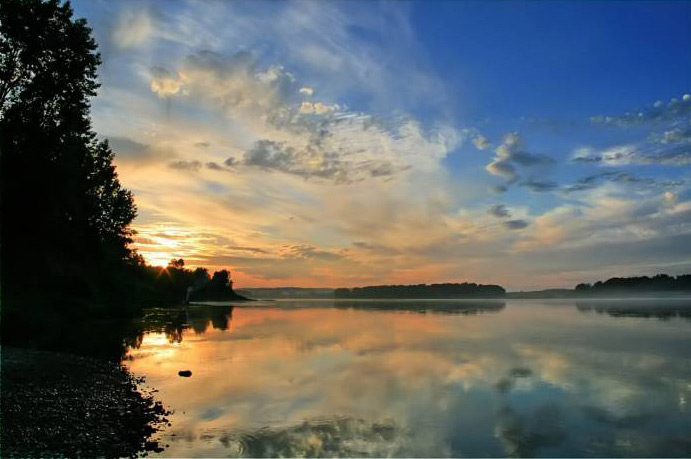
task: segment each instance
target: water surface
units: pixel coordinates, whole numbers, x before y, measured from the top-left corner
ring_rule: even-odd
[[[191,306],[188,312],[154,312],[147,317],[149,331],[130,347],[124,362],[135,374],[146,376],[148,386],[158,389],[158,398],[174,411],[171,428],[161,433],[165,456],[643,456],[691,456],[691,302],[687,300],[658,301],[644,300],[579,301],[532,300],[484,301],[398,301],[332,302],[304,300],[256,303],[246,306]],[[178,377],[178,370],[192,370],[192,378]]]

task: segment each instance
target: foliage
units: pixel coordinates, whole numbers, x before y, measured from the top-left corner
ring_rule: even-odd
[[[97,73],[100,57],[85,20],[75,19],[69,3],[60,4],[57,0],[2,0],[0,5],[0,198],[2,209],[2,274],[3,340],[32,328],[46,328],[60,318],[129,317],[139,314],[143,306],[178,304],[184,301],[189,288],[200,290],[216,281],[226,289],[216,293],[231,293],[228,271],[217,272],[213,280],[203,267],[193,271],[185,269],[184,259],[173,260],[168,268],[150,267],[130,247],[134,233],[130,226],[137,213],[131,192],[121,186],[113,161],[113,153],[107,141],[99,140],[91,125],[89,101],[98,88]]]
[[[686,292],[691,292],[691,274],[675,276],[676,277],[665,274],[659,274],[652,277],[645,276],[641,277],[617,278],[610,278],[604,282],[598,281],[593,284],[586,283],[578,284],[575,289],[577,294],[582,295],[614,294],[627,293],[653,293],[658,292],[663,293]]]
[[[503,288],[497,285],[486,285],[471,283],[448,283],[444,284],[393,285],[371,286],[350,289],[344,288],[335,289],[334,294],[336,298],[422,298],[428,299],[437,298],[495,298],[504,296],[506,292]]]
[[[113,295],[111,279],[132,263],[133,255],[128,248],[133,233],[129,226],[136,214],[132,194],[120,185],[113,163],[113,153],[107,142],[98,140],[91,127],[88,99],[95,95],[97,87],[96,70],[101,60],[84,19],[73,19],[70,4],[60,5],[57,1],[21,0],[3,0],[0,4],[0,163],[2,173],[1,192],[3,217],[2,250],[3,307],[21,308],[41,302],[60,306],[64,312],[85,307],[105,307]],[[128,313],[120,309],[116,314]]]

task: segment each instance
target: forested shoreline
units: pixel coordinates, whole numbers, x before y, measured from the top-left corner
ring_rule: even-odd
[[[115,156],[107,140],[100,140],[91,124],[90,101],[99,87],[97,72],[101,59],[86,20],[74,18],[71,4],[55,0],[4,0],[0,2],[0,205],[3,223],[0,231],[2,328],[2,421],[0,452],[1,456],[90,456],[107,457],[134,456],[145,450],[162,451],[151,435],[166,422],[167,410],[150,395],[141,392],[138,381],[117,361],[79,357],[74,354],[84,336],[74,331],[103,323],[102,332],[90,347],[105,350],[115,358],[123,356],[129,343],[126,327],[148,307],[179,305],[197,296],[240,300],[233,292],[229,271],[222,270],[210,275],[206,269],[188,270],[182,260],[174,260],[166,267],[149,266],[131,245],[136,234],[131,225],[137,213],[133,194],[121,185],[113,160]]]
[[[137,212],[133,194],[121,185],[113,160],[114,154],[107,140],[100,140],[92,126],[89,102],[99,87],[97,71],[102,59],[85,19],[75,19],[70,4],[52,0],[8,0],[0,3],[0,194],[2,213],[1,254],[3,343],[13,342],[22,335],[52,327],[61,320],[86,320],[96,318],[129,318],[139,316],[144,307],[175,305],[192,299],[241,300],[233,291],[229,272],[224,269],[211,275],[202,267],[194,271],[186,269],[182,260],[174,260],[166,267],[150,266],[132,246],[136,232],[131,226]]]
[[[625,294],[643,295],[660,294],[682,294],[686,293],[691,294],[691,274],[675,276],[670,276],[666,274],[659,274],[651,277],[645,276],[623,278],[619,277],[611,278],[605,281],[598,281],[593,284],[585,283],[578,284],[575,288],[575,294],[578,296],[607,296]]]
[[[359,287],[350,289],[346,288],[340,288],[333,291],[336,299],[382,298],[390,299],[393,298],[423,298],[427,299],[438,298],[500,298],[505,296],[506,292],[503,287],[496,285],[486,285],[471,283],[448,283],[444,284],[391,285]]]
[[[574,289],[550,289],[522,292],[508,292],[501,286],[470,283],[421,284],[409,285],[384,285],[334,289],[334,299],[431,299],[500,298],[517,299],[611,297],[668,296],[691,295],[691,274],[672,276],[665,274],[658,274],[651,277],[647,276],[629,277],[616,277],[603,281],[597,281],[593,284],[585,283],[578,284]]]

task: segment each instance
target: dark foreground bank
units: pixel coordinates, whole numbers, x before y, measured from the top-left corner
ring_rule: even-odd
[[[142,394],[137,387],[137,380],[121,367],[109,362],[67,354],[2,347],[2,373],[2,416],[0,457],[113,457],[134,456],[145,451],[160,451],[162,446],[151,436],[167,422],[165,416],[170,413],[150,394]]]

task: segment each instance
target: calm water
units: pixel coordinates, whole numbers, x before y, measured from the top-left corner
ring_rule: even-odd
[[[691,304],[688,300],[591,302],[524,300],[500,302],[419,301],[373,302],[322,302],[307,301],[254,303],[247,307],[213,306],[191,307],[188,313],[152,313],[147,319],[150,331],[128,349],[125,362],[134,373],[147,377],[147,386],[159,389],[157,397],[173,410],[172,427],[160,434],[167,456],[649,456],[691,456]],[[192,378],[178,377],[178,370],[192,370]]]

